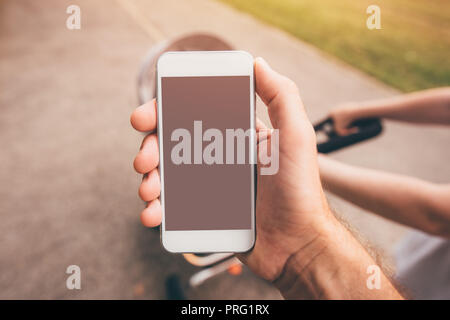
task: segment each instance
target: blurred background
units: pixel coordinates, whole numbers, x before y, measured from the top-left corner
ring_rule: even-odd
[[[138,105],[137,76],[142,62],[148,51],[162,42],[197,32],[207,32],[219,37],[234,47],[265,58],[275,69],[291,78],[298,84],[311,122],[323,119],[331,108],[342,102],[387,97],[406,92],[450,84],[450,2],[446,0],[309,1],[305,0],[129,0],[61,1],[1,0],[0,9],[0,298],[45,299],[99,298],[104,299],[165,299],[165,278],[176,273],[184,283],[197,269],[178,255],[167,253],[160,247],[158,231],[144,228],[138,219],[144,204],[136,195],[141,178],[133,169],[132,162],[142,137],[129,126],[129,114]],[[450,131],[440,128],[418,127],[386,122],[384,134],[377,139],[334,153],[333,157],[347,163],[410,175],[435,182],[449,182]],[[244,268],[240,274],[222,273],[186,293],[190,299],[250,299],[281,298],[276,290]],[[388,257],[408,229],[373,215],[330,195],[331,206]],[[82,275],[81,290],[67,290],[65,269],[72,264],[80,266]],[[381,7],[381,30],[368,30],[366,9],[371,3]],[[67,7],[76,4],[81,9],[81,29],[72,31],[66,27]],[[257,109],[258,116],[268,122],[265,108],[259,103]]]

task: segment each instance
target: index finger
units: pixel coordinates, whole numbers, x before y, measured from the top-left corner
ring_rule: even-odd
[[[147,132],[155,130],[157,121],[156,118],[157,114],[156,109],[156,99],[152,99],[152,100],[142,105],[135,109],[131,115],[130,120],[132,126],[137,130],[143,132]]]

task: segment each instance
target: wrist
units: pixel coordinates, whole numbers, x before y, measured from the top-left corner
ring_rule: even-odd
[[[349,122],[352,122],[357,119],[362,117],[362,111],[361,106],[355,103],[349,103],[342,105],[337,108],[335,112],[339,114]]]
[[[358,119],[367,118],[374,118],[372,117],[378,118],[383,116],[383,108],[377,104],[369,101],[370,102],[353,103],[349,103],[342,106],[338,108],[339,112],[345,116],[349,120],[352,122]]]
[[[322,230],[319,235],[288,258],[280,275],[273,283],[286,299],[298,299],[302,298],[311,299],[403,299],[386,276],[381,272],[380,277],[380,290],[373,290],[367,286],[368,276],[367,272],[368,268],[374,266],[375,262],[355,238],[349,233],[347,229],[334,218],[329,220],[322,225]]]
[[[347,230],[333,216],[322,222],[315,237],[288,258],[281,273],[273,283],[280,291],[285,298],[290,299],[306,298],[307,299],[336,298],[340,299],[345,298],[346,291],[343,284],[338,282],[349,275],[342,273],[342,266],[355,266],[355,260],[354,255],[355,249],[353,241],[355,241],[349,234]],[[360,275],[364,272],[362,268],[356,265],[356,269],[351,267],[347,270],[357,271]]]

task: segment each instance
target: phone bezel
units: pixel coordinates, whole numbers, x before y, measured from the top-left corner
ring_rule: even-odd
[[[157,129],[159,146],[161,190],[160,200],[162,208],[161,243],[167,251],[175,253],[183,253],[190,252],[195,253],[218,252],[247,252],[254,246],[256,236],[255,229],[256,164],[251,166],[251,194],[252,198],[251,219],[251,229],[229,230],[201,230],[165,231],[164,175],[164,167],[163,163],[164,152],[162,135],[163,131],[162,114],[163,104],[161,92],[161,77],[206,76],[250,76],[250,127],[255,130],[255,116],[254,59],[250,54],[244,51],[180,51],[178,52],[166,52],[158,59],[156,72],[157,88],[157,109],[158,113],[157,120]],[[256,147],[255,138],[252,134],[250,143],[251,149],[250,156],[254,159],[253,163],[256,163]]]

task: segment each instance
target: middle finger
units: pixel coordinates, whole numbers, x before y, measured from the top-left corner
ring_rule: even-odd
[[[141,148],[134,161],[134,167],[137,172],[144,174],[149,172],[158,166],[159,162],[159,156],[158,143],[156,134],[149,134],[143,140]]]

